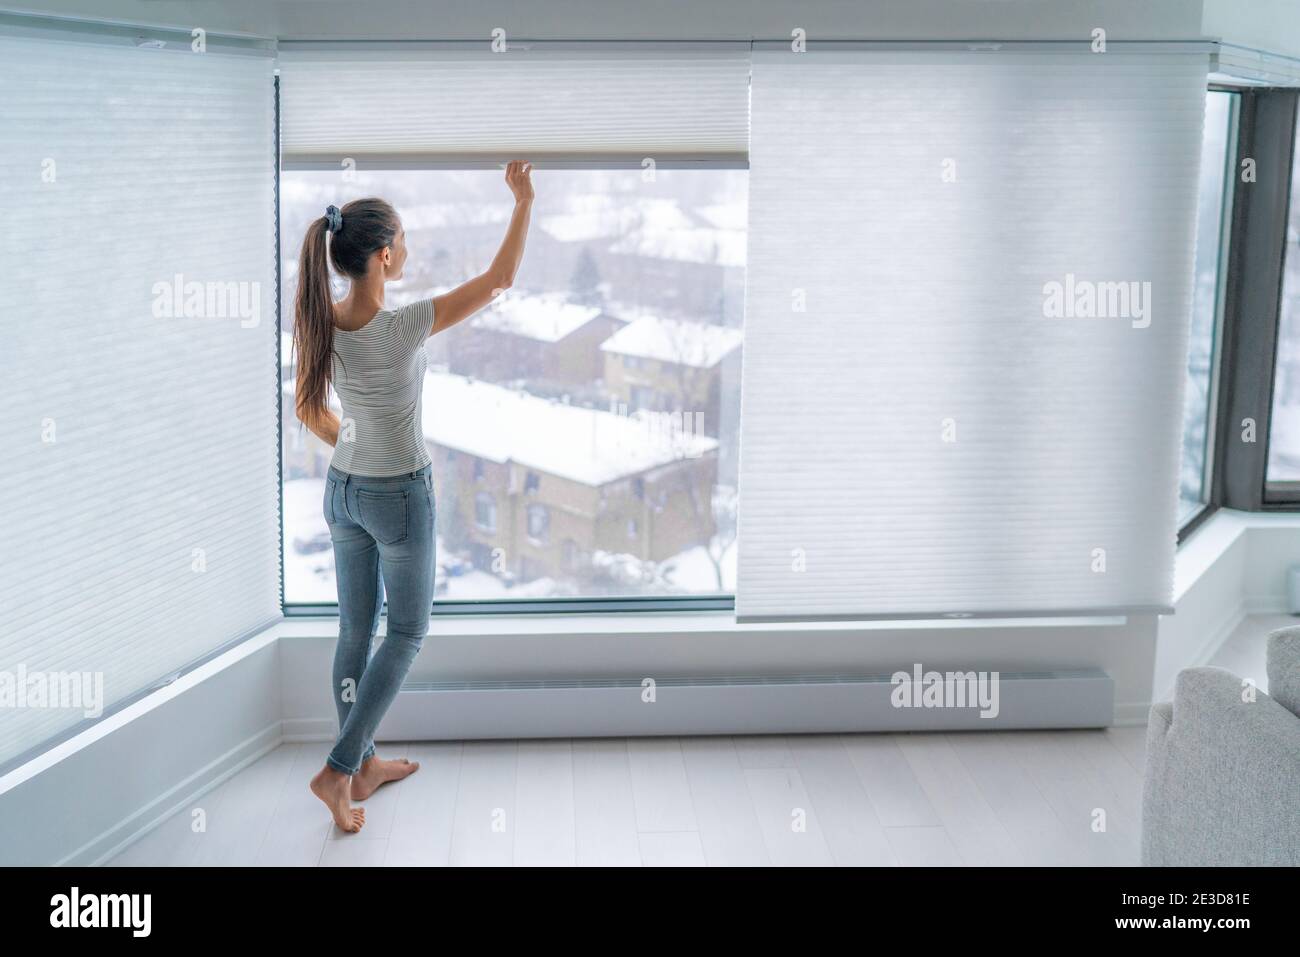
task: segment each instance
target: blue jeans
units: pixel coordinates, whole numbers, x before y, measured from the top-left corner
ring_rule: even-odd
[[[395,697],[420,648],[429,626],[434,586],[435,506],[430,464],[418,470],[389,477],[369,477],[349,474],[331,466],[327,472],[323,506],[335,556],[340,626],[333,666],[333,691],[341,730],[326,764],[350,776],[374,753],[373,735]],[[386,638],[372,659],[370,652],[377,629],[385,591],[388,599],[388,624]]]

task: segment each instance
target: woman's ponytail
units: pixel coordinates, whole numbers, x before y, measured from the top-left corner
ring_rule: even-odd
[[[328,217],[320,217],[309,226],[300,252],[294,326],[294,340],[297,357],[296,410],[300,420],[307,424],[326,412],[330,361],[333,350],[334,317],[327,256],[327,236],[329,229]]]

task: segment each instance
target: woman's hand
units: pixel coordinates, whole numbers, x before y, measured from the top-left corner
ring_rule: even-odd
[[[516,203],[531,202],[534,198],[534,191],[530,179],[531,163],[520,160],[509,162],[506,168],[505,177],[507,183],[515,198]]]

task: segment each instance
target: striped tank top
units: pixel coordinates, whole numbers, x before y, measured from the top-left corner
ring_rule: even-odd
[[[430,463],[421,423],[421,396],[428,361],[423,344],[431,332],[434,311],[432,300],[425,299],[394,310],[380,309],[369,323],[354,332],[337,328],[333,332],[332,383],[342,407],[339,436],[330,465],[354,475],[380,477],[417,470]]]

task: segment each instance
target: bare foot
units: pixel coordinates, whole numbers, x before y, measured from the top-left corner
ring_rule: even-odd
[[[352,808],[349,797],[351,777],[327,765],[311,779],[310,789],[329,809],[335,823],[342,831],[355,832],[360,830],[364,824],[365,813],[363,808]]]
[[[388,760],[372,757],[363,762],[359,772],[351,780],[351,798],[358,802],[366,799],[383,784],[403,779],[416,771],[419,767],[419,762],[411,762],[404,758]]]

